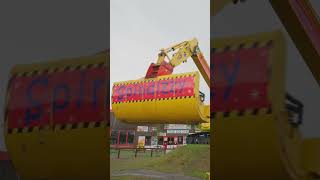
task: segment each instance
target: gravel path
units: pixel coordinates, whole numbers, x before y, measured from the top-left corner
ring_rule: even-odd
[[[119,176],[135,176],[146,177],[151,178],[156,180],[160,180],[164,179],[169,180],[201,180],[201,179],[193,177],[181,175],[182,174],[175,174],[159,172],[150,170],[145,170],[142,169],[138,170],[134,170],[118,171],[111,174],[112,177]]]

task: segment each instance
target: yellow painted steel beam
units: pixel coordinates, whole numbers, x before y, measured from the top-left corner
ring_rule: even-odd
[[[11,70],[11,74],[26,73],[30,72],[39,71],[40,72],[48,69],[63,68],[69,66],[85,66],[91,64],[95,64],[104,63],[109,60],[109,51],[106,51],[99,53],[89,56],[70,58],[55,60],[51,60],[44,62],[40,63],[28,64],[19,64],[14,66]]]
[[[200,126],[200,130],[203,132],[210,132],[210,126],[211,128],[210,123],[211,125],[210,121],[206,123],[201,123]],[[204,110],[204,114],[209,117],[210,113],[210,105],[205,105],[203,106],[202,106]]]
[[[211,12],[211,16],[213,16],[220,12],[224,7],[230,3],[234,2],[232,1],[234,0],[211,0],[210,6]]]
[[[296,46],[312,73],[314,77],[320,86],[320,45],[319,41],[320,37],[320,26],[318,17],[309,0],[274,0],[270,0],[271,5],[279,17],[282,23],[285,27],[291,38],[294,42]]]
[[[303,142],[303,160],[304,168],[308,171],[313,173],[311,174],[318,174],[316,175],[320,176],[320,138],[313,138],[309,139],[305,139]]]
[[[199,52],[197,53],[193,55],[192,54],[192,58],[194,62],[201,74],[208,86],[209,88],[210,86],[210,68],[208,63],[205,59],[202,53],[203,52]]]
[[[200,126],[200,130],[203,132],[210,132],[210,123],[201,123]]]
[[[301,141],[300,136],[296,129],[288,126],[286,115],[278,116],[274,114],[267,114],[262,111],[257,115],[249,114],[239,117],[235,115],[228,117],[219,116],[214,119],[213,134],[212,140],[214,149],[213,150],[213,179],[219,179],[232,180],[241,177],[241,179],[273,179],[292,180],[294,179],[301,180],[308,176],[301,166],[300,145]]]
[[[217,15],[220,11],[222,11],[225,7],[226,6],[229,4],[236,4],[240,2],[244,2],[246,0],[211,0],[210,3],[210,15],[213,16]]]

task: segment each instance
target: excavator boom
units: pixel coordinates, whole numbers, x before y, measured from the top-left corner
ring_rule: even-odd
[[[205,80],[208,86],[210,86],[210,68],[201,51],[198,44],[198,41],[195,37],[194,39],[187,41],[182,42],[169,47],[164,49],[161,49],[159,54],[158,55],[158,59],[156,64],[151,64],[150,67],[156,66],[160,66],[159,70],[160,68],[164,66],[168,67],[169,65],[171,70],[170,73],[172,73],[173,69],[173,68],[178,66],[182,63],[185,62],[191,57],[196,65],[202,76]],[[178,50],[177,52],[173,54],[172,58],[169,57],[169,53],[176,51],[177,49]],[[170,62],[166,62],[165,60],[166,56],[169,61]],[[146,76],[147,79],[151,76]]]
[[[202,76],[206,82],[209,87],[210,87],[210,68],[201,51],[196,50],[196,53],[195,53],[191,56],[193,60],[200,72]]]

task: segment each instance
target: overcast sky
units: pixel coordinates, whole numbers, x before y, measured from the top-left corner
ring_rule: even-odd
[[[110,74],[111,76],[111,83],[119,81],[134,80],[145,76],[147,70],[150,64],[157,61],[157,55],[160,49],[185,40],[189,40],[195,37],[198,39],[200,48],[209,64],[210,62],[210,0],[163,0],[159,1],[155,0],[111,0],[110,26],[111,68]],[[175,68],[174,73],[182,73],[194,71],[198,71],[191,58],[187,62]],[[206,94],[206,102],[209,103],[210,99],[209,89],[203,79],[201,79],[200,86],[200,90]]]
[[[241,3],[238,5],[229,5],[220,13],[216,16],[210,18],[214,28],[211,29],[211,38],[239,35],[246,35],[251,33],[271,31],[281,28],[286,35],[288,46],[287,75],[287,83],[286,85],[289,92],[304,103],[305,109],[304,123],[302,129],[303,134],[308,137],[320,137],[320,123],[318,111],[319,111],[320,93],[320,89],[309,70],[280,21],[267,0],[256,0],[252,1],[248,1],[245,3]],[[320,12],[320,0],[312,0],[313,5],[317,12]]]

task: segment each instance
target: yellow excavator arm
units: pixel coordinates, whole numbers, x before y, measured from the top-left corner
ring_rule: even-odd
[[[199,44],[197,39],[193,38],[192,40],[186,41],[181,42],[170,47],[161,49],[159,55],[158,53],[158,58],[157,65],[161,65],[165,60],[166,56],[169,61],[169,64],[173,67],[179,66],[180,64],[185,62],[191,57],[196,65],[202,76],[206,82],[209,88],[210,88],[210,68],[201,51],[198,45]],[[199,127],[201,131],[210,131],[210,123],[200,123]],[[173,54],[172,58],[170,58],[169,53],[176,51],[177,49],[178,50],[177,52]],[[210,106],[205,107],[209,110]]]
[[[164,61],[166,56],[169,60],[169,64],[173,67],[176,67],[182,63],[187,61],[187,59],[191,57],[205,80],[208,86],[210,86],[210,68],[201,51],[198,45],[198,40],[195,38],[189,41],[185,41],[178,44],[176,44],[170,47],[165,49],[161,49],[159,54],[158,55],[158,59],[157,64],[160,65]],[[177,52],[173,54],[172,58],[170,58],[168,53],[176,51],[178,48]]]

